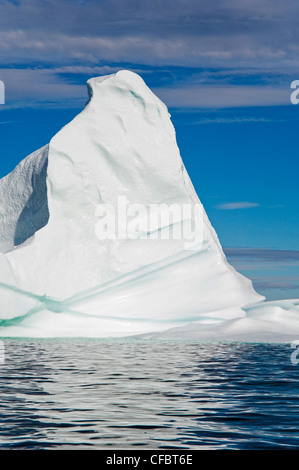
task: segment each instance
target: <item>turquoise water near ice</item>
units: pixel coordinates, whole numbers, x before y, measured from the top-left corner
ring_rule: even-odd
[[[292,350],[289,344],[204,343],[171,341],[75,339],[6,339],[5,344],[5,363],[0,365],[0,449],[155,449],[290,449],[299,448],[299,366],[291,363]]]

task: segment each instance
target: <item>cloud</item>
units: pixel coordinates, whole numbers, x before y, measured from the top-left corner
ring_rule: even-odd
[[[254,283],[255,288],[258,290],[274,289],[285,290],[293,289],[299,291],[299,283],[297,284],[292,283],[277,279],[278,280],[272,280],[266,281],[268,280],[259,281],[255,280]]]
[[[85,86],[69,83],[51,70],[47,69],[0,69],[0,76],[5,84],[5,109],[16,106],[35,106],[38,104],[43,105],[58,104],[62,107],[73,106],[77,106],[82,107],[87,100],[87,94]]]
[[[290,103],[290,92],[288,88],[283,89],[267,87],[245,86],[207,86],[198,86],[174,88],[160,88],[154,90],[161,99],[171,107],[198,108],[216,108],[241,107],[285,105]]]
[[[267,295],[268,300],[276,298],[281,299],[283,290],[286,298],[293,297],[298,297],[299,293],[299,250],[278,250],[261,248],[229,247],[224,247],[224,251],[229,261],[238,271],[243,273],[247,277],[251,278],[255,289],[262,294]]]
[[[8,87],[12,90],[10,102],[19,100],[27,105],[30,98],[32,102],[55,103],[65,98],[69,105],[76,106],[85,93],[83,81],[89,77],[109,73],[121,68],[130,68],[149,76],[150,85],[168,106],[174,108],[218,108],[281,105],[289,104],[289,83],[297,78],[299,31],[297,27],[298,0],[290,0],[286,3],[279,0],[265,0],[261,3],[256,0],[222,0],[220,9],[218,0],[199,0],[195,2],[187,0],[126,0],[84,0],[21,0],[17,1],[1,0],[0,5],[0,49],[2,69],[0,79],[9,77]],[[67,74],[80,77],[82,88],[67,78]],[[151,71],[161,79],[151,79]],[[33,71],[21,72],[20,68]],[[24,83],[19,80],[23,73]],[[31,73],[32,83],[27,80]]]
[[[222,0],[220,8],[218,0],[198,0],[194,2],[186,0],[150,0],[104,0],[99,1],[59,0],[21,0],[14,2],[3,0],[0,5],[0,50],[2,63],[37,61],[41,63],[65,63],[70,61],[89,63],[98,63],[102,61],[120,61],[155,65],[162,64],[197,66],[258,66],[262,68],[282,64],[296,66],[297,60],[298,29],[297,24],[298,9],[297,0],[289,0],[285,2],[278,0],[249,1]]]
[[[286,262],[290,261],[299,262],[299,250],[276,250],[260,248],[231,247],[225,247],[224,249],[225,253],[230,259],[239,260],[271,261],[274,262]]]
[[[223,210],[232,210],[243,209],[252,208],[260,206],[260,204],[252,202],[242,201],[239,202],[225,203],[215,206],[216,209]]]
[[[214,118],[203,118],[199,120],[194,121],[191,123],[196,125],[207,124],[224,124],[245,123],[270,122],[281,122],[282,120],[283,119],[267,118],[260,117],[254,118],[248,117],[232,117],[222,118],[216,117]]]
[[[57,104],[62,107],[68,106],[77,107],[82,107],[87,98],[85,83],[89,77],[114,73],[123,67],[117,66],[108,66],[65,65],[47,68],[37,67],[0,68],[0,79],[5,83],[6,93],[6,107],[17,105],[22,106],[32,106],[38,104]],[[187,86],[180,84],[176,87],[166,84],[162,87],[151,86],[152,89],[169,108],[194,109],[212,109],[284,105],[290,103],[290,93],[288,88],[282,89],[267,86],[217,85],[209,86],[201,83],[197,83],[194,77],[189,78],[189,83],[192,79],[192,85]],[[130,67],[130,69],[142,75],[146,82],[150,85],[155,74],[159,74],[159,70],[145,70],[139,67]],[[244,118],[248,121],[257,121],[257,118]],[[182,82],[178,72],[176,80]],[[220,122],[232,122],[232,119],[226,120]],[[205,123],[207,121],[200,121],[199,124]],[[164,71],[164,75],[168,73]]]

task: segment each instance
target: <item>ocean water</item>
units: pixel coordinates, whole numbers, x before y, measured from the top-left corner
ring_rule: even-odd
[[[239,449],[299,449],[299,366],[291,363],[292,350],[289,344],[208,343],[134,340],[55,339],[51,340],[5,339],[5,363],[0,365],[0,448],[23,449]]]

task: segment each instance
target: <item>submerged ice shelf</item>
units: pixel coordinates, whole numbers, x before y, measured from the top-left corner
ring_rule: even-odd
[[[125,196],[130,203],[148,207],[152,204],[200,204],[179,153],[173,128],[167,108],[151,91],[137,74],[127,71],[121,71],[112,75],[94,78],[88,81],[89,102],[81,113],[52,138],[49,144],[26,158],[7,176],[0,181],[0,336],[28,336],[43,337],[82,336],[97,337],[142,335],[148,337],[213,340],[218,339],[237,339],[283,341],[299,335],[299,307],[296,301],[267,302],[252,288],[252,283],[228,264],[214,229],[203,210],[203,243],[187,251],[181,239],[99,239],[95,234],[98,205],[107,205],[116,209],[119,196]]]

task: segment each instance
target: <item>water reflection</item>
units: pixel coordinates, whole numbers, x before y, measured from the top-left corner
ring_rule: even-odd
[[[290,349],[288,345],[208,344],[130,340],[69,340],[5,340],[6,363],[0,366],[0,387],[1,395],[0,418],[0,437],[1,447],[38,448],[130,448],[138,446],[144,448],[244,448],[299,447],[298,431],[299,425],[298,409],[299,405],[298,370],[290,363]]]

